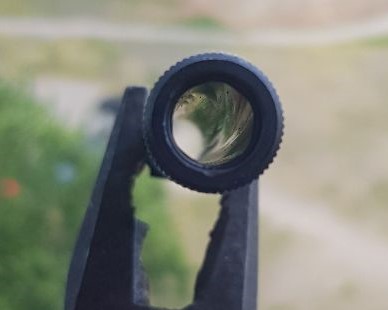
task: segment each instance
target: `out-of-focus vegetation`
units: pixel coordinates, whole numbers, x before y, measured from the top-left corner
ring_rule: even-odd
[[[222,23],[215,19],[209,16],[195,16],[181,21],[180,23],[184,26],[191,28],[205,30],[224,30],[224,26],[225,27]]]
[[[96,159],[86,151],[80,136],[63,130],[50,119],[41,106],[37,105],[19,90],[0,83],[0,181],[2,185],[0,200],[0,309],[60,309],[62,305],[67,266],[69,262],[70,253],[82,215],[85,209],[96,165]]]
[[[256,1],[252,0],[231,1],[219,0],[208,1],[200,0],[112,0],[108,1],[96,0],[69,0],[65,1],[53,0],[1,0],[0,5],[0,15],[11,16],[38,16],[88,18],[128,22],[175,25],[180,25],[183,20],[198,20],[187,24],[196,27],[205,25],[207,29],[212,29],[215,24],[239,29],[243,28],[277,26],[284,28],[295,26],[311,26],[337,24],[352,21],[356,19],[360,20],[386,12],[388,5],[387,0],[344,0],[340,1],[334,0],[283,0],[279,1],[267,0]]]
[[[42,16],[62,17],[64,16],[77,18],[80,16],[93,19],[97,18],[101,18],[105,20],[138,23],[149,23],[169,25],[181,25],[196,29],[216,30],[224,27],[221,21],[213,17],[207,12],[197,12],[195,1],[192,1],[192,8],[188,10],[186,1],[172,0],[148,0],[144,1],[134,0],[121,0],[101,1],[85,0],[79,1],[75,0],[61,1],[39,0],[34,1],[22,0],[11,1],[9,0],[2,0],[0,3],[0,15],[25,17],[26,16],[33,16],[38,17]]]
[[[59,73],[64,76],[93,79],[110,76],[117,67],[117,63],[120,58],[120,51],[113,46],[97,40],[77,40],[47,41],[49,42],[26,39],[0,38],[0,52],[1,58],[8,60],[0,62],[0,74],[4,77],[6,74],[7,79],[21,79],[28,80],[38,75]]]
[[[364,40],[360,43],[364,46],[368,46],[380,48],[386,48],[388,45],[388,36],[384,35],[379,35],[381,36],[375,36]]]
[[[137,179],[134,194],[134,203],[137,217],[146,223],[150,224],[149,230],[145,239],[143,247],[143,264],[148,275],[150,275],[150,296],[151,300],[154,305],[171,306],[181,306],[190,299],[190,288],[188,284],[189,276],[189,271],[184,254],[182,246],[180,244],[181,239],[177,237],[177,230],[167,209],[165,193],[161,185],[162,180],[149,177],[149,171],[147,170]]]
[[[45,16],[49,15],[56,16],[67,16],[78,15],[81,13],[85,13],[82,15],[91,16],[120,17],[131,17],[134,12],[144,11],[146,9],[150,7],[156,7],[162,11],[157,14],[160,16],[167,14],[169,5],[173,5],[178,1],[174,0],[149,0],[145,1],[131,0],[112,0],[108,2],[100,0],[95,1],[91,0],[85,0],[79,1],[75,0],[71,0],[64,2],[60,1],[40,0],[31,1],[21,0],[11,1],[7,0],[3,0],[0,5],[2,15],[25,16],[37,15],[38,16]]]
[[[5,310],[46,310],[61,309],[63,304],[65,281],[70,257],[78,229],[88,201],[100,159],[88,147],[87,141],[79,134],[66,130],[51,119],[45,109],[20,90],[0,82],[0,309]],[[145,174],[136,186],[136,204],[140,206],[139,213],[143,219],[150,222],[154,228],[147,239],[143,255],[147,258],[145,264],[152,283],[160,292],[163,287],[177,288],[176,292],[179,296],[187,293],[187,267],[185,261],[164,206],[165,202],[160,184],[150,182]],[[169,295],[175,297],[173,292]]]

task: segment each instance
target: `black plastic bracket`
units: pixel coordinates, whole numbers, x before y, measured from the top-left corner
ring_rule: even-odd
[[[159,309],[149,305],[147,280],[140,260],[141,246],[147,230],[147,225],[136,219],[131,199],[131,193],[134,180],[146,162],[145,150],[142,135],[142,117],[144,104],[148,91],[141,87],[131,87],[126,89],[106,151],[88,209],[87,209],[75,248],[68,275],[65,302],[65,310],[100,310]],[[220,216],[212,233],[204,263],[198,275],[195,290],[195,297],[192,304],[184,308],[188,310],[255,310],[257,306],[258,220],[257,181],[253,181],[250,185],[222,194]]]

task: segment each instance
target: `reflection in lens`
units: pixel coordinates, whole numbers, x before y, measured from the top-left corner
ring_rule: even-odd
[[[194,87],[185,92],[179,99],[175,107],[173,118],[173,133],[175,142],[182,151],[191,158],[203,164],[215,166],[226,163],[240,155],[245,151],[251,140],[253,124],[253,112],[250,104],[248,100],[236,90],[228,84],[219,82],[208,82]],[[193,130],[194,124],[197,130]]]

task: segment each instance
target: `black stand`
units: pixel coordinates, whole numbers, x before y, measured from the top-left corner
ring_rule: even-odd
[[[142,114],[147,92],[145,88],[127,88],[110,139],[89,206],[82,225],[69,270],[65,302],[65,310],[101,310],[158,309],[149,305],[147,281],[140,262],[141,246],[148,226],[135,218],[130,193],[135,177],[141,170],[145,162],[145,154],[142,136]],[[248,186],[223,194],[219,219],[212,233],[204,263],[198,275],[193,303],[183,309],[192,310],[255,310],[257,306],[258,220],[257,180]]]

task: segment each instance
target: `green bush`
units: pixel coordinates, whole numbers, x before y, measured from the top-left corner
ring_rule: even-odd
[[[77,233],[92,189],[99,163],[99,159],[87,146],[86,140],[79,134],[66,130],[50,119],[44,108],[19,90],[0,82],[0,310],[50,310],[63,308],[64,290],[68,266]],[[146,242],[144,257],[151,278],[156,287],[162,286],[166,278],[172,277],[176,282],[187,283],[187,269],[164,207],[163,193],[159,184],[151,182],[153,198],[159,201],[160,206],[149,200],[149,193],[145,187],[150,181],[144,176],[137,187],[137,203],[142,206],[141,211],[143,218],[152,220],[157,213],[159,226]]]

